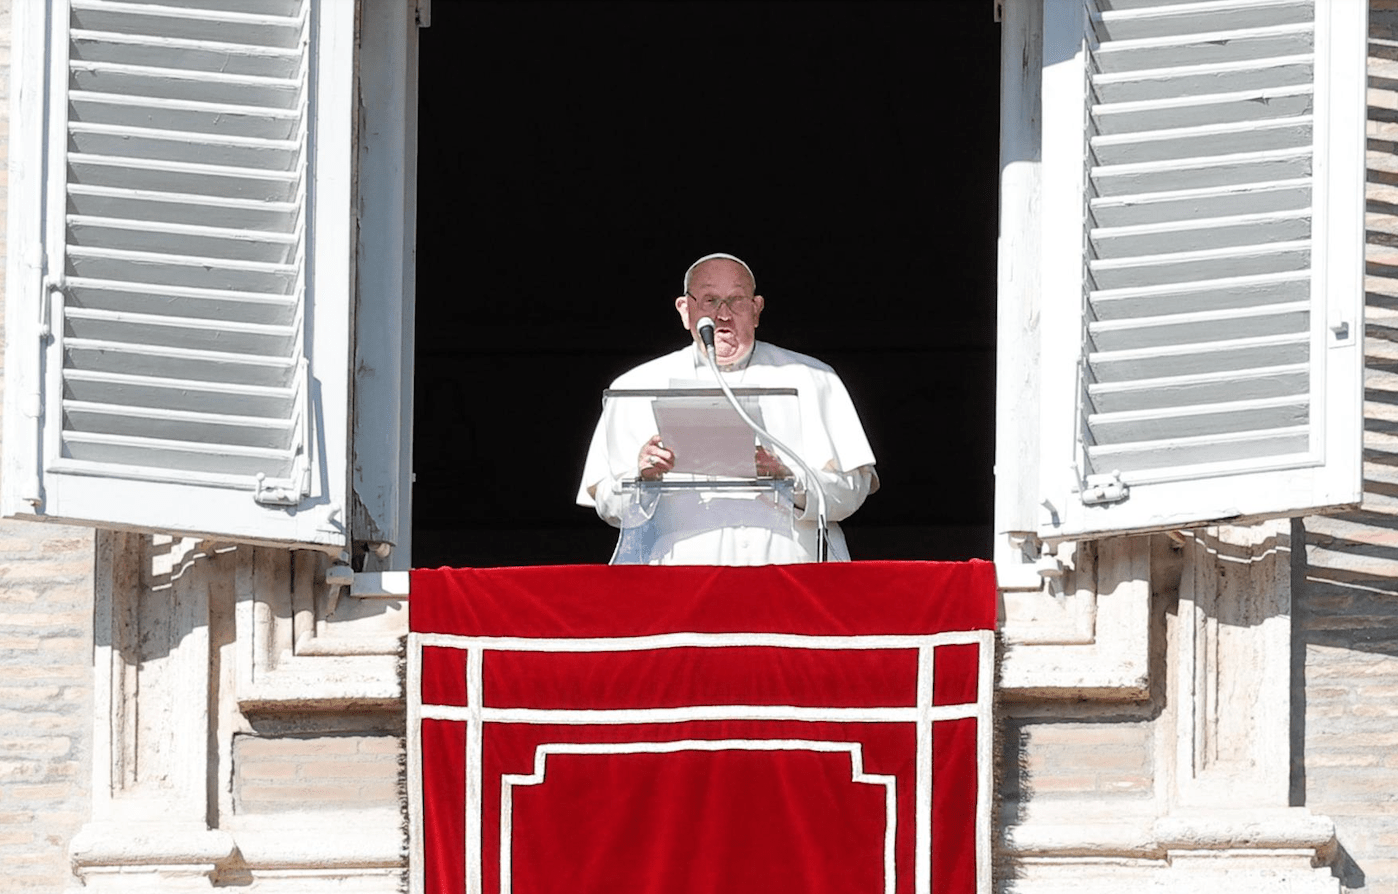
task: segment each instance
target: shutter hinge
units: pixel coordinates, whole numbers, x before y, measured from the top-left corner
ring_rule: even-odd
[[[1086,505],[1096,505],[1121,502],[1129,498],[1129,486],[1121,479],[1119,471],[1114,471],[1108,474],[1088,475],[1080,497],[1082,503]]]
[[[43,277],[38,312],[37,328],[40,356],[54,339],[52,321],[54,295],[63,303],[66,280],[61,272]],[[26,476],[22,499],[33,507],[35,511],[41,514],[44,501],[42,476],[43,456],[42,437],[35,441],[34,463]],[[21,411],[27,418],[34,419],[41,427],[44,414],[44,380],[41,372],[36,374],[34,387],[21,400]]]
[[[47,344],[52,337],[52,311],[53,297],[55,293],[62,294],[66,287],[66,279],[61,273],[56,275],[49,275],[44,277],[38,321],[41,344]]]
[[[267,505],[286,506],[294,506],[299,504],[301,500],[301,494],[295,478],[288,480],[269,481],[264,473],[258,473],[255,480],[253,497],[256,503]]]

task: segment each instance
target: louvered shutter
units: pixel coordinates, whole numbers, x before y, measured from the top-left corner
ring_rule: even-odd
[[[1049,0],[1045,8],[1043,106],[1043,233],[1042,538],[1061,538],[1311,511],[1359,500],[1361,431],[1365,4],[1359,0],[1216,0],[1207,3],[1141,0]]]
[[[344,543],[350,310],[350,183],[353,2],[305,0],[68,0],[17,4],[16,38],[22,63],[17,133],[33,128],[36,145],[18,147],[18,188],[11,218],[11,285],[7,299],[8,341],[5,513],[115,526],[194,532],[247,540],[332,546]]]

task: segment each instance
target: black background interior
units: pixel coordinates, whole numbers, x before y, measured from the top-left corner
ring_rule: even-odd
[[[421,32],[413,561],[417,567],[606,562],[616,533],[573,500],[602,391],[619,372],[685,343],[673,303],[688,263],[709,251],[729,251],[749,261],[767,302],[758,337],[821,358],[842,373],[878,458],[882,488],[844,527],[855,559],[956,559],[988,556],[991,544],[999,36],[989,0],[879,3],[487,3],[434,0],[431,27]]]

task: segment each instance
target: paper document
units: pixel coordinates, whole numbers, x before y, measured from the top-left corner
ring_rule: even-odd
[[[665,447],[675,453],[675,472],[741,478],[755,477],[755,435],[723,395],[705,396],[673,394],[655,398],[653,407],[661,439]],[[761,412],[756,398],[738,398],[744,409],[758,424],[762,424]]]

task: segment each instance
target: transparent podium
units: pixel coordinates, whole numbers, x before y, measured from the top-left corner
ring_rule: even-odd
[[[611,564],[748,564],[742,557],[755,554],[790,553],[800,541],[796,525],[800,484],[795,477],[758,477],[755,462],[758,439],[717,387],[604,391],[603,413],[619,442],[639,446],[658,432],[665,447],[675,453],[675,469],[657,480],[645,480],[636,475],[620,479],[616,485],[623,502],[620,537]],[[799,444],[800,412],[795,388],[733,388],[733,393],[745,410],[759,425]]]

